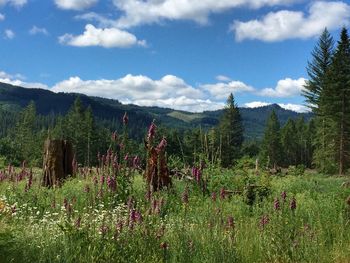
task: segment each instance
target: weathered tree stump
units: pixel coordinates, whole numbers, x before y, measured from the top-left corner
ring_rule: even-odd
[[[61,182],[69,176],[73,174],[73,157],[74,157],[72,144],[70,142],[63,140],[52,140],[48,139],[45,141],[44,148],[43,175],[42,186],[51,187],[55,185],[60,185]]]

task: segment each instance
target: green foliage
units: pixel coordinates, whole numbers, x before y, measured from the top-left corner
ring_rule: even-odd
[[[243,135],[243,127],[242,120],[239,109],[235,103],[234,98],[232,92],[228,98],[226,107],[222,116],[219,124],[220,148],[220,155],[221,163],[223,167],[231,167],[235,162],[241,155],[241,148],[244,140]]]
[[[268,120],[264,136],[261,147],[261,159],[262,163],[266,163],[267,167],[275,167],[281,165],[282,159],[282,148],[280,134],[280,124],[277,115],[273,110]]]

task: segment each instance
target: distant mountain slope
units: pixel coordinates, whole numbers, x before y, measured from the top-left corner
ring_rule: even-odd
[[[131,133],[133,129],[145,129],[153,119],[165,126],[174,128],[187,129],[196,127],[209,128],[217,125],[223,110],[213,111],[209,111],[201,113],[194,113],[182,111],[178,111],[166,108],[152,107],[143,107],[135,105],[125,105],[116,100],[94,97],[90,97],[85,95],[72,93],[55,93],[48,90],[40,89],[31,89],[0,83],[0,104],[1,108],[11,111],[17,111],[26,106],[30,101],[34,101],[37,107],[38,114],[46,115],[51,113],[60,114],[65,114],[70,108],[77,96],[80,96],[82,103],[86,106],[90,105],[97,119],[111,122],[117,126],[124,113],[128,113],[130,121],[136,123],[131,128]],[[286,122],[288,118],[296,118],[303,115],[308,120],[312,114],[302,114],[286,110],[275,104],[258,108],[240,108],[245,129],[245,134],[246,138],[260,138],[263,133],[266,121],[273,108],[275,110],[282,124]]]

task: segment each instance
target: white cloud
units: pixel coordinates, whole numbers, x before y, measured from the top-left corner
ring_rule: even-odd
[[[143,106],[152,106],[169,107],[174,109],[194,111],[212,110],[224,107],[223,102],[218,102],[207,99],[202,91],[189,85],[182,79],[172,75],[167,75],[158,80],[154,80],[148,77],[140,75],[137,76],[129,74],[119,79],[113,80],[108,80],[104,79],[98,80],[83,80],[78,77],[72,77],[57,84],[51,89],[56,92],[72,92],[81,93],[93,96],[97,96],[116,99],[124,103],[131,103]]]
[[[0,21],[6,20],[5,19],[5,15],[4,15],[0,13]]]
[[[11,30],[10,29],[6,29],[4,32],[4,38],[7,39],[11,40],[12,39],[15,37],[15,33]]]
[[[226,99],[229,95],[231,93],[235,94],[245,92],[254,92],[255,90],[254,88],[240,81],[231,81],[228,83],[222,83],[210,84],[202,85],[201,88],[207,91],[218,100]]]
[[[34,25],[29,31],[29,34],[34,35],[40,34],[47,35],[48,35],[48,32],[46,28],[41,28]]]
[[[177,0],[147,0],[143,1],[135,0],[113,0],[114,4],[124,15],[118,19],[116,23],[118,27],[126,28],[143,24],[147,24],[158,23],[164,20],[190,20],[200,24],[207,24],[209,21],[209,16],[214,13],[220,13],[235,8],[243,7],[258,8],[265,6],[286,5],[303,1],[305,0],[225,0],[207,0],[203,1]]]
[[[292,97],[300,95],[304,87],[306,80],[307,79],[301,78],[294,80],[290,78],[287,78],[282,80],[278,81],[277,86],[274,88],[266,88],[262,90],[258,91],[258,95],[262,96],[271,97],[278,97],[283,98]]]
[[[227,82],[231,81],[231,78],[224,75],[218,75],[217,77],[216,75],[216,80],[220,81],[221,82]]]
[[[301,113],[310,112],[310,108],[307,107],[303,105],[295,104],[288,103],[288,104],[279,103],[278,105],[285,109],[290,110]]]
[[[305,39],[319,35],[325,27],[331,30],[350,24],[350,5],[340,1],[324,2],[326,1],[315,1],[310,6],[307,15],[299,11],[289,11],[285,10],[269,13],[260,20],[251,20],[246,22],[236,21],[232,24],[231,28],[235,33],[235,37],[238,42],[246,39],[255,39],[268,42],[279,41],[298,38]]]
[[[55,0],[55,2],[58,8],[68,10],[75,10],[79,11],[82,10],[87,9],[95,5],[98,1],[99,0]]]
[[[84,33],[81,35],[75,36],[70,34],[66,34],[59,37],[59,43],[72,46],[82,47],[95,46],[100,46],[106,48],[114,48],[116,47],[121,48],[125,48],[138,45],[139,46],[146,46],[146,41],[137,39],[136,36],[128,32],[115,28],[105,28],[103,29],[97,28],[90,24],[86,25]]]
[[[245,102],[244,107],[251,108],[255,108],[271,105],[271,103],[270,103],[258,101],[254,101],[252,102],[246,103]]]
[[[0,0],[0,6],[3,6],[7,4],[11,5],[15,7],[19,8],[25,5],[26,3],[27,5],[27,0]]]
[[[280,107],[287,110],[291,110],[299,113],[303,113],[310,112],[310,109],[307,107],[303,105],[297,104],[293,104],[289,103],[287,104],[281,103],[277,103]],[[246,103],[245,102],[244,107],[249,108],[258,108],[274,104],[272,103],[258,101],[254,101],[252,102]]]
[[[26,82],[24,81],[25,77],[23,75],[19,74],[17,74],[13,75],[0,70],[0,82],[3,83],[11,84],[11,85],[23,87],[28,88],[36,88],[47,89],[50,88],[46,85],[41,83],[34,83]]]

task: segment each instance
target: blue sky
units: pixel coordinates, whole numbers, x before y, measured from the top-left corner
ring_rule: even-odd
[[[340,27],[350,25],[350,1],[262,0],[103,0],[0,0],[0,81],[22,86],[45,88],[58,92],[75,92],[117,99],[123,102],[149,106],[154,105],[192,111],[214,110],[223,107],[226,98],[230,92],[234,93],[237,102],[240,106],[253,107],[270,103],[279,103],[284,107],[299,111],[305,111],[303,98],[300,93],[307,78],[306,66],[321,30],[327,27],[337,40]]]

